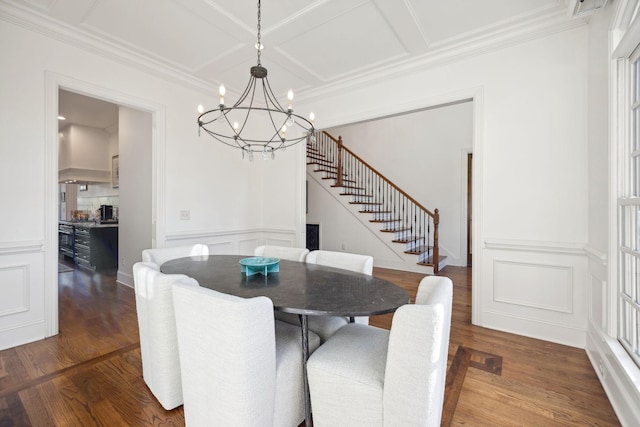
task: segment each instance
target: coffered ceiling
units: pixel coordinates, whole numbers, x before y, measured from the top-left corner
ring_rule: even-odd
[[[333,83],[387,67],[421,58],[475,41],[479,42],[498,35],[504,39],[504,33],[562,17],[568,21],[570,4],[575,0],[263,0],[262,5],[262,64],[269,69],[269,79],[276,93],[284,93],[289,87],[298,92]],[[257,2],[246,0],[4,0],[25,15],[36,17],[55,31],[54,24],[59,23],[67,38],[74,32],[79,43],[101,43],[129,58],[137,58],[216,87],[223,81],[231,93],[243,90],[249,75],[249,68],[256,63]]]
[[[347,84],[354,79],[403,67],[428,64],[432,58],[469,54],[523,39],[548,31],[555,31],[573,21],[582,0],[264,0],[261,7],[262,63],[269,71],[269,80],[276,94],[283,97],[288,89],[293,89],[297,98],[323,88]],[[10,14],[13,20],[88,50],[119,56],[121,60],[202,88],[216,89],[223,82],[232,100],[244,89],[249,78],[249,68],[257,63],[255,44],[257,40],[257,0],[1,0],[0,16]],[[590,2],[606,4],[606,0],[584,0]]]

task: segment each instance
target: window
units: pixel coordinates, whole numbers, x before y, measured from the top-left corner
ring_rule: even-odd
[[[622,142],[620,149],[621,161],[619,172],[619,183],[618,210],[619,214],[618,231],[618,260],[619,264],[618,279],[619,286],[618,293],[618,310],[619,316],[618,339],[636,363],[640,366],[640,48],[634,52],[630,59],[630,98],[630,124],[631,131],[627,140]]]

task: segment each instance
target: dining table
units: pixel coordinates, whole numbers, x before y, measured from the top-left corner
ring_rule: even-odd
[[[167,274],[184,274],[197,280],[200,286],[212,289],[220,292],[245,298],[265,296],[271,299],[275,310],[299,315],[301,326],[305,412],[305,426],[311,426],[311,406],[306,367],[306,362],[309,356],[308,335],[308,316],[343,316],[352,319],[356,316],[369,316],[390,313],[405,304],[409,303],[409,294],[402,288],[388,281],[365,274],[318,264],[285,260],[276,260],[277,268],[255,274],[247,273],[240,262],[246,262],[248,257],[239,255],[203,255],[175,259],[163,263],[160,268],[161,272]]]

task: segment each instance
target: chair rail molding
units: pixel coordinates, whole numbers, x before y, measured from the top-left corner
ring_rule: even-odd
[[[608,263],[608,259],[607,254],[591,246],[587,245],[584,249],[586,254],[590,260],[595,262],[603,267],[607,267]]]
[[[20,241],[16,242],[0,242],[0,255],[9,255],[23,253],[40,252],[44,250],[44,241]]]
[[[583,256],[587,255],[585,244],[572,242],[559,242],[537,241],[519,240],[484,238],[484,248],[491,249],[513,251],[517,251],[536,252]]]

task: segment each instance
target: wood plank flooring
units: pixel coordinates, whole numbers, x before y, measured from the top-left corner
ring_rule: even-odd
[[[166,411],[159,405],[142,380],[140,351],[133,289],[116,284],[114,275],[72,271],[59,274],[60,335],[0,352],[0,427],[13,426],[184,426],[183,408]],[[491,330],[471,325],[471,269],[447,266],[441,273],[454,280],[454,300],[446,391],[442,425],[503,426],[615,426],[620,425],[583,350]],[[375,268],[373,274],[402,286],[414,297],[422,274]],[[391,325],[392,315],[371,317],[371,324],[387,328]]]

